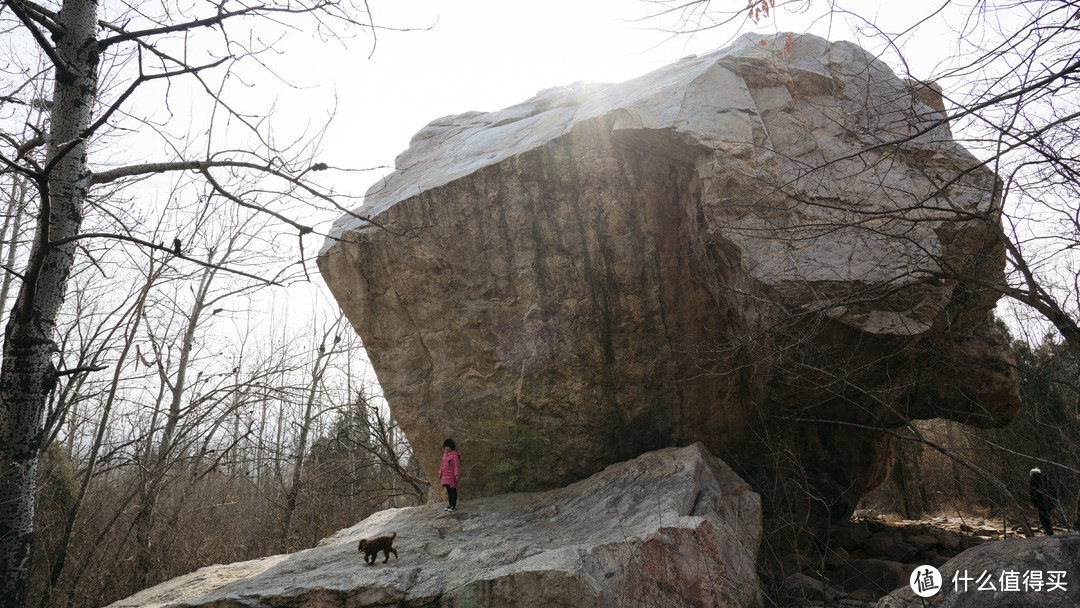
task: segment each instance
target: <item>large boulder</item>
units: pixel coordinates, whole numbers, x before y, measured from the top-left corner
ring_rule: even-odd
[[[928,597],[919,597],[909,585],[901,587],[878,602],[876,608],[958,608],[969,606],[984,608],[1074,608],[1080,605],[1080,586],[1075,576],[1080,569],[1080,533],[1058,536],[1013,539],[988,543],[963,552],[940,567],[942,585],[939,591]],[[915,572],[927,572],[924,567]],[[927,592],[933,592],[933,587],[927,587]]]
[[[295,608],[315,606],[388,606],[426,608],[459,606],[549,606],[611,608],[618,606],[681,606],[754,607],[762,604],[755,568],[761,532],[761,500],[730,468],[699,445],[654,452],[607,469],[567,488],[537,493],[505,495],[462,502],[455,513],[445,513],[441,504],[383,511],[303,552],[225,566],[212,566],[162,584],[115,603],[108,608],[204,607],[209,608]],[[358,539],[395,533],[396,556],[367,567],[357,549]]]
[[[889,430],[912,418],[944,417],[984,426],[1001,425],[1014,417],[1019,403],[1012,353],[989,319],[999,294],[985,287],[1003,281],[1003,250],[998,237],[998,180],[951,137],[936,88],[899,80],[888,67],[855,45],[812,36],[746,36],[727,49],[684,60],[626,83],[556,87],[509,109],[440,118],[418,132],[390,175],[369,189],[363,206],[338,220],[319,256],[319,269],[364,343],[389,405],[432,480],[439,466],[443,438],[452,436],[464,452],[465,496],[557,487],[649,450],[701,441],[772,497],[791,492],[771,486],[775,467],[790,467],[814,506],[834,517],[848,515],[863,492],[883,480],[889,465]]]

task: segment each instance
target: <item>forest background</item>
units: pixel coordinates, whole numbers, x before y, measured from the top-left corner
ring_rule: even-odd
[[[543,11],[496,2],[353,4],[329,2],[238,3],[4,0],[0,109],[2,218],[0,306],[7,331],[0,385],[4,460],[32,473],[0,480],[1,557],[4,605],[96,607],[200,566],[301,549],[379,509],[431,500],[434,496],[384,405],[359,340],[329,301],[311,262],[330,220],[359,204],[361,195],[426,121],[449,113],[509,106],[544,88],[576,80],[621,81],[689,54],[722,47],[741,31],[809,31],[833,39],[851,39],[872,50],[902,75],[941,83],[953,133],[1002,176],[1008,280],[998,318],[1017,351],[1024,411],[1006,430],[979,430],[940,421],[912,421],[894,446],[898,464],[873,504],[912,518],[939,513],[982,513],[1015,518],[1015,496],[1024,502],[1027,468],[1041,465],[1062,488],[1061,526],[1072,526],[1080,496],[1080,452],[1077,448],[1078,275],[1074,255],[1080,232],[1076,138],[1079,6],[1067,1],[869,3],[742,1],[548,3]],[[35,390],[12,396],[20,343],[34,346]],[[34,508],[29,543],[20,535],[19,512],[28,499]],[[90,46],[69,44],[78,30],[96,42]]]

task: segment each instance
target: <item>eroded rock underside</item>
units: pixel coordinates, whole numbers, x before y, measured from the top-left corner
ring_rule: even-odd
[[[436,120],[416,135],[392,174],[369,190],[364,207],[339,220],[318,261],[323,275],[366,346],[390,407],[432,480],[438,468],[443,437],[454,437],[464,454],[463,491],[469,496],[558,487],[650,450],[700,441],[743,474],[774,508],[846,516],[864,491],[883,480],[889,465],[889,430],[912,418],[944,417],[982,426],[1002,425],[1016,415],[1018,400],[1012,354],[989,318],[999,295],[979,286],[1001,282],[1004,260],[997,234],[997,179],[952,139],[934,88],[905,82],[854,44],[811,37],[749,36],[715,54],[690,58],[626,83],[552,88],[517,106],[491,113],[470,113]]]

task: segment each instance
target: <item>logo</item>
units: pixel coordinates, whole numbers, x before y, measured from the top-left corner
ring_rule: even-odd
[[[939,571],[935,567],[928,565],[923,565],[918,567],[912,572],[909,582],[911,588],[916,595],[923,598],[931,597],[937,594],[942,588],[942,577]]]

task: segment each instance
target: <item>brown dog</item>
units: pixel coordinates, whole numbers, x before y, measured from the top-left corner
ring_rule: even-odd
[[[389,536],[383,536],[371,539],[360,539],[357,549],[365,554],[364,559],[365,563],[369,565],[374,565],[377,555],[381,550],[384,554],[384,563],[388,562],[390,553],[394,554],[395,558],[399,557],[392,545],[393,541],[396,537],[396,531]]]

